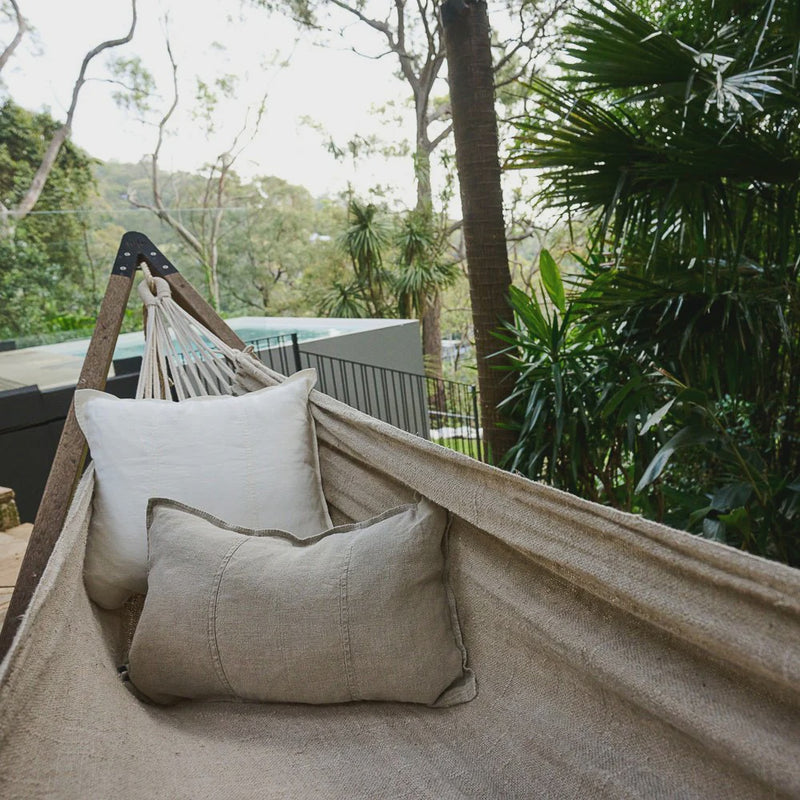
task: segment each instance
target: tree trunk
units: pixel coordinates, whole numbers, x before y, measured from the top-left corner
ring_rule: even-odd
[[[422,342],[426,374],[437,379],[438,386],[443,376],[441,352],[441,296],[437,293],[427,295],[420,314],[422,330]],[[433,207],[432,190],[430,178],[430,145],[427,139],[425,124],[425,108],[417,112],[417,147],[415,157],[415,175],[417,186],[416,212],[425,215],[432,227]]]
[[[493,334],[503,323],[513,321],[508,295],[511,282],[503,216],[490,37],[486,3],[474,0],[446,0],[441,7],[450,89],[457,166],[463,214],[463,224],[477,356],[477,362],[484,440],[492,462],[497,464],[517,439],[512,431],[499,427],[500,417],[497,407],[508,395],[513,387],[510,373],[497,368],[509,365],[505,357],[490,357],[504,346]]]
[[[423,351],[425,359],[426,374],[441,380],[443,376],[443,370],[441,354],[441,299],[440,292],[433,294],[428,294],[425,299],[425,304],[422,316]]]

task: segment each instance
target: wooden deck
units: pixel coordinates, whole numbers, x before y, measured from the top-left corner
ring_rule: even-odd
[[[23,524],[0,533],[0,625],[4,618],[18,574],[20,566],[33,526],[28,523]]]

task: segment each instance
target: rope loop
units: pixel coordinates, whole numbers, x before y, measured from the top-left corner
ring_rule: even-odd
[[[171,297],[171,290],[167,281],[159,277],[154,277],[148,273],[145,274],[146,280],[141,281],[137,288],[138,293],[144,305],[150,307],[159,305],[164,298]]]
[[[194,396],[207,395],[232,394],[236,378],[235,369],[241,358],[255,359],[250,347],[244,353],[227,345],[173,301],[170,285],[162,278],[152,276],[143,264],[144,278],[137,287],[138,294],[147,308],[144,354],[136,396],[140,398],[169,398],[173,396],[180,401]]]

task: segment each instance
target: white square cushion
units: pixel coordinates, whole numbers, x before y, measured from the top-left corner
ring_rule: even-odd
[[[314,425],[308,407],[308,395],[317,380],[313,369],[296,373],[282,384],[237,397],[229,396],[194,398],[178,402],[166,400],[123,400],[95,390],[78,390],[75,394],[76,416],[89,444],[96,471],[96,488],[83,574],[90,597],[105,608],[119,607],[131,594],[147,592],[147,500],[153,496],[166,496],[247,527],[285,529],[302,538],[329,529],[331,523],[322,489]]]

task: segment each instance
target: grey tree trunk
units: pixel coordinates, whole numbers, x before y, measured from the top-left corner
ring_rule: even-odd
[[[477,356],[477,364],[484,438],[492,463],[498,463],[517,439],[512,431],[499,426],[501,418],[497,407],[508,395],[513,387],[510,373],[499,368],[509,365],[507,358],[494,356],[504,346],[492,333],[514,318],[507,300],[511,283],[503,215],[490,36],[486,3],[473,0],[446,0],[441,7],[458,172],[463,213],[463,224]]]
[[[422,342],[426,374],[440,381],[444,375],[441,354],[441,297],[437,290],[426,295],[420,314],[422,329]],[[417,197],[416,212],[425,215],[432,225],[433,209],[432,188],[430,178],[430,166],[432,147],[426,133],[427,103],[420,99],[423,104],[417,115],[418,120],[422,119],[424,124],[418,124],[417,137],[417,146],[415,160],[415,174],[417,185]],[[444,398],[438,401],[444,408]]]

